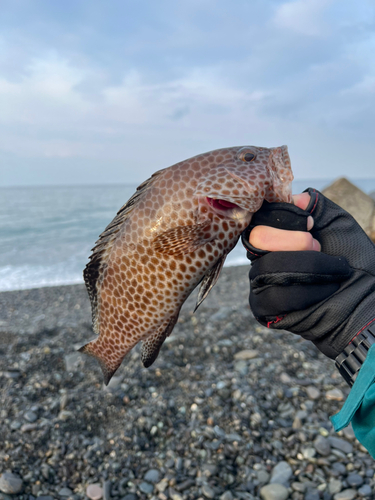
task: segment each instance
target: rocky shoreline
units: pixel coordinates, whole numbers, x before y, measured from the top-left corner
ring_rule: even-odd
[[[257,325],[248,307],[248,266],[226,268],[209,297],[193,315],[194,297],[189,298],[172,335],[164,345],[157,361],[148,369],[142,368],[138,348],[129,354],[108,388],[104,388],[99,367],[94,361],[76,352],[77,348],[93,338],[89,302],[83,285],[0,293],[0,500],[68,499],[161,500],[251,500],[258,497],[267,500],[348,500],[356,498],[374,498],[374,461],[356,440],[350,427],[335,435],[328,418],[341,408],[349,389],[336,372],[332,362],[324,358],[311,344],[285,332],[275,332]]]

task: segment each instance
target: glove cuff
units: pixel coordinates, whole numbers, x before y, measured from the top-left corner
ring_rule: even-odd
[[[353,385],[355,381],[370,348],[375,342],[375,317],[363,330],[359,332],[344,350],[344,351],[337,356],[335,360],[335,364],[345,381],[351,386]]]

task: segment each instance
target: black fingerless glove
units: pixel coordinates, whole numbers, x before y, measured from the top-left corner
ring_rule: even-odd
[[[356,336],[366,329],[372,329],[375,337],[375,246],[351,215],[316,190],[309,188],[307,191],[312,198],[305,212],[294,205],[283,203],[265,203],[259,212],[255,213],[250,225],[241,237],[252,265],[250,272],[250,305],[256,319],[267,327],[287,330],[312,341],[327,357],[336,358]],[[310,234],[321,243],[321,252],[312,251],[298,252],[267,252],[256,249],[249,244],[249,234],[255,225],[265,225],[290,230],[307,231],[307,218],[310,214],[314,220],[314,226]]]

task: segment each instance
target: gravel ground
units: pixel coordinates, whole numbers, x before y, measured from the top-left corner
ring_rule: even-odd
[[[129,354],[108,388],[103,387],[100,370],[95,361],[76,352],[77,348],[93,338],[90,309],[85,289],[80,285],[0,293],[0,500],[15,498],[31,500],[72,499],[156,500],[233,499],[300,500],[374,498],[374,461],[355,439],[351,427],[335,435],[328,417],[338,411],[349,390],[336,371],[331,361],[326,359],[309,343],[287,333],[268,330],[256,324],[247,304],[248,284],[246,267],[225,268],[217,285],[197,312],[193,315],[194,297],[187,301],[172,335],[164,345],[157,361],[148,370],[142,367],[138,348]]]

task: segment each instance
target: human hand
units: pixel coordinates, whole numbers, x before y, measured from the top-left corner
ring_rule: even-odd
[[[364,327],[375,324],[375,246],[353,218],[348,213],[313,189],[309,189],[307,193],[297,196],[294,205],[282,203],[266,204],[254,216],[249,227],[243,234],[243,242],[253,263],[250,272],[250,306],[259,322],[271,328],[288,330],[314,342],[323,353],[335,359]]]

